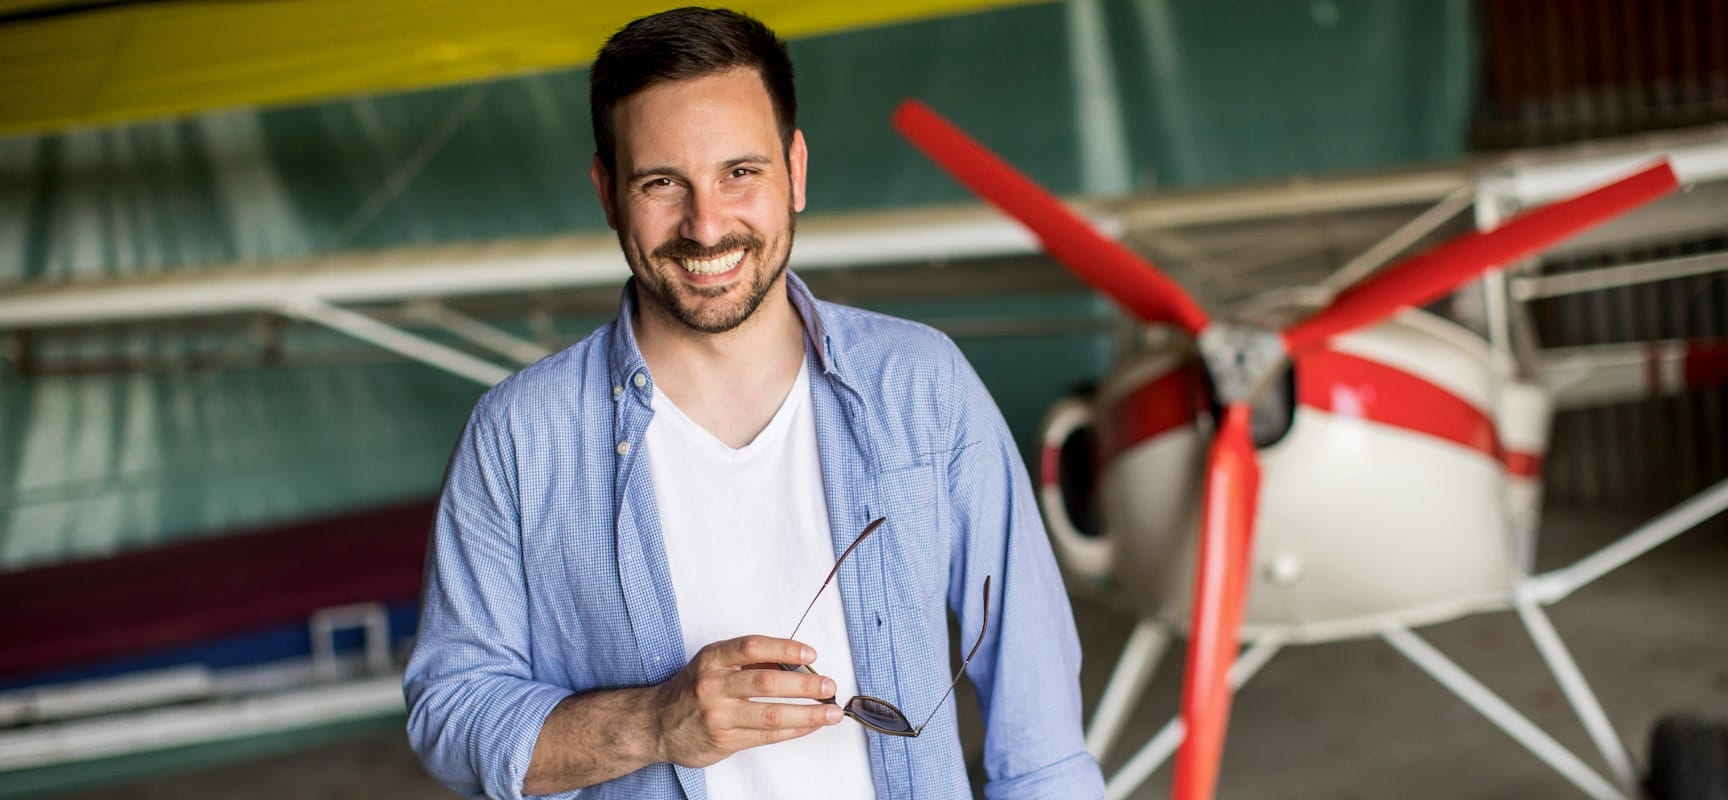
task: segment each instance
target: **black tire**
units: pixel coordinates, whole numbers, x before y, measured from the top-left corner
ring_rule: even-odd
[[[1647,787],[1653,800],[1728,800],[1728,723],[1693,714],[1676,714],[1662,718],[1652,732]]]

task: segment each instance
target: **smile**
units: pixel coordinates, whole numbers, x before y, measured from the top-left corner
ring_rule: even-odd
[[[711,259],[675,259],[680,266],[688,272],[698,275],[717,275],[725,273],[736,267],[741,261],[747,250],[740,249]]]

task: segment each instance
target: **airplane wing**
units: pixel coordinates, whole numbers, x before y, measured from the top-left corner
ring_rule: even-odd
[[[395,0],[183,3],[68,0],[0,0],[0,98],[0,136],[180,115],[219,108],[273,105],[438,86],[585,64],[612,33],[645,11],[643,3],[622,1],[524,0],[508,4]],[[798,3],[745,3],[740,6],[786,37],[793,38],[1003,6],[1027,0],[882,0],[866,3],[837,0],[810,0]]]

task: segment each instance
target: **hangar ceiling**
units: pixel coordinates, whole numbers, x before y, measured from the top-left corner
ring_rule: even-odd
[[[0,241],[0,575],[77,562],[323,516],[365,521],[368,509],[423,506],[481,385],[611,317],[623,268],[588,190],[583,54],[640,5],[513,3],[511,18],[456,2],[0,2]],[[745,4],[792,36],[816,173],[794,263],[821,296],[927,322],[954,337],[978,369],[1022,446],[1055,397],[1100,376],[1142,331],[1035,251],[1033,241],[948,181],[886,130],[887,111],[906,95],[929,101],[1226,314],[1264,289],[1320,283],[1390,239],[1416,248],[1625,168],[1622,153],[1678,149],[1691,191],[1574,242],[1512,279],[1546,345],[1611,345],[1672,337],[1728,337],[1728,282],[1718,276],[1727,246],[1728,63],[1716,0],[1660,0],[1645,4],[1399,0],[1264,0],[1248,7],[1197,0],[1072,0],[1062,3],[818,3]],[[1550,497],[1631,505],[1664,501],[1724,474],[1728,405],[1718,391],[1561,415],[1546,489]],[[1678,276],[1661,284],[1562,294],[1654,262]],[[1688,130],[1550,149],[1555,144],[1689,126]],[[470,366],[460,378],[385,350],[433,360]],[[1474,288],[1447,305],[1484,304]],[[1601,25],[1601,37],[1580,37],[1572,25]]]

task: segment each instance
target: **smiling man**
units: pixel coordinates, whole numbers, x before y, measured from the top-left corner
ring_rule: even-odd
[[[597,150],[590,176],[632,271],[616,321],[496,386],[479,401],[450,463],[429,555],[418,642],[405,677],[411,741],[432,774],[467,796],[622,798],[961,798],[971,793],[952,708],[947,616],[952,611],[974,656],[966,663],[985,719],[986,796],[997,798],[1098,797],[1103,783],[1079,733],[1078,646],[1069,607],[1015,448],[991,399],[951,341],[925,326],[816,300],[789,270],[796,214],[804,208],[807,158],[785,45],[757,21],[729,11],[685,8],[634,21],[606,43],[591,70],[591,109]]]

